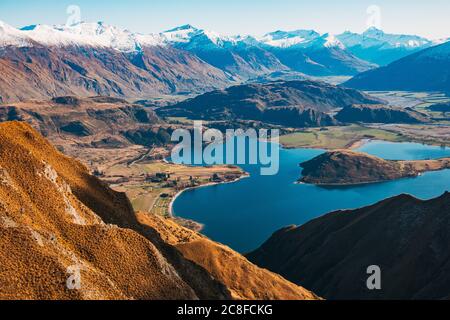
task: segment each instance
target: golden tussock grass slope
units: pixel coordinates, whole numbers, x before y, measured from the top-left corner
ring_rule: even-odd
[[[207,292],[214,298],[227,298],[226,292],[212,281],[203,283],[205,290],[195,290],[183,280],[176,269],[153,243],[133,230],[120,228],[116,226],[136,228],[133,212],[126,197],[109,189],[97,179],[89,175],[85,167],[59,153],[37,133],[26,124],[14,122],[0,124],[0,299],[195,299]],[[81,274],[81,290],[69,290],[65,284],[75,267]]]
[[[212,241],[201,235],[190,230],[180,226],[171,220],[156,216],[143,213],[138,213],[138,217],[141,222],[157,230],[163,240],[179,249],[186,258],[200,265],[210,272],[214,277],[225,284],[231,292],[234,299],[251,300],[315,300],[319,298],[309,291],[286,280],[280,276],[267,270],[260,268],[248,261],[245,257],[225,246]]]
[[[238,253],[179,226],[169,220],[163,220],[147,215],[139,214],[140,223],[125,195],[112,190],[102,182],[89,174],[82,164],[61,154],[26,123],[15,122],[0,123],[0,299],[227,299],[312,299],[316,297],[310,292],[250,263]],[[81,277],[79,290],[70,290],[67,285],[68,278],[79,270]]]

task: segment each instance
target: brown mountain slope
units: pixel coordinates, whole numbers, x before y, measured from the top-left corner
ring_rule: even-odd
[[[25,121],[53,142],[63,139],[67,141],[73,141],[80,145],[95,147],[99,146],[124,147],[137,142],[133,138],[135,132],[145,132],[149,140],[147,144],[139,140],[137,144],[151,145],[151,137],[154,144],[161,144],[168,141],[157,140],[163,138],[157,134],[159,129],[168,129],[152,110],[139,105],[128,103],[127,101],[102,97],[94,97],[82,99],[71,96],[41,101],[36,100],[12,103],[0,105],[0,121]]]
[[[278,231],[262,246],[247,257],[260,266],[278,273],[296,283],[302,283],[327,299],[441,299],[448,298],[450,290],[450,192],[440,197],[426,202],[407,195],[403,195],[385,200],[372,206],[350,211],[338,211],[312,221],[300,227],[291,227]],[[367,289],[366,282],[369,276],[366,271],[371,264],[381,267],[381,290],[371,291]]]
[[[0,255],[2,269],[0,275],[0,298],[39,299],[172,299],[176,298],[189,299],[209,296],[217,298],[227,298],[227,290],[208,275],[205,271],[198,271],[204,275],[198,278],[204,289],[198,290],[194,284],[182,278],[177,270],[181,265],[175,266],[165,257],[166,253],[157,248],[152,242],[134,231],[117,227],[112,224],[135,229],[137,224],[128,201],[124,195],[112,191],[101,182],[88,174],[84,166],[60,154],[27,125],[20,123],[2,123],[0,127],[0,164],[1,170],[0,199],[0,241],[2,249]],[[81,271],[81,290],[67,290],[66,284],[72,267]],[[186,261],[181,262],[199,269]]]
[[[253,264],[249,262],[246,258],[225,246],[214,242],[188,229],[182,227],[172,221],[155,216],[151,216],[147,214],[139,213],[139,219],[142,223],[150,226],[156,230],[164,240],[177,248],[188,259],[200,265],[210,272],[214,277],[224,283],[231,291],[233,298],[237,299],[254,300],[287,300],[297,300],[302,299],[314,300],[319,298],[309,291],[302,288],[287,281],[278,275],[264,269],[259,268]]]
[[[113,191],[102,182],[89,174],[84,166],[58,152],[27,124],[16,122],[7,122],[0,125],[0,299],[221,299],[232,299],[230,291],[222,282],[220,276],[216,278],[203,267],[184,257],[182,253],[150,226],[139,223],[125,195]],[[81,290],[69,290],[65,283],[76,269],[81,273]],[[298,290],[298,298],[307,297],[307,291],[291,284],[279,277],[279,285],[289,285]],[[252,278],[252,273],[264,272],[254,266],[243,271],[245,276]],[[271,297],[284,298],[274,286]],[[265,292],[268,288],[262,285],[253,287],[255,291]],[[237,290],[236,297],[246,297],[245,293]]]
[[[11,47],[2,48],[0,55],[0,102],[12,102],[30,99],[46,99],[58,96],[74,95],[83,97],[97,95],[104,95],[122,97],[146,98],[160,94],[190,92],[203,92],[225,86],[229,80],[223,72],[209,65],[190,53],[169,47],[157,47],[145,48],[141,53],[128,54],[105,48],[101,50],[90,47],[45,47],[38,44],[31,47]]]
[[[301,182],[320,185],[350,185],[379,182],[393,180],[408,177],[415,177],[424,172],[429,171],[435,171],[450,168],[450,158],[446,158],[434,160],[398,161],[385,160],[368,154],[346,150],[337,150],[335,151],[327,152],[301,164],[302,169],[303,167]]]

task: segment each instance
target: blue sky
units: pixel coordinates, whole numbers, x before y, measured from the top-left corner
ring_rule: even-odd
[[[66,22],[68,16],[66,10],[69,5],[79,5],[83,21],[102,21],[143,33],[158,32],[186,23],[225,34],[234,34],[239,33],[259,35],[276,30],[314,29],[320,32],[338,33],[347,30],[361,32],[367,28],[367,8],[372,5],[378,5],[381,13],[381,26],[386,32],[416,34],[433,38],[450,37],[450,0],[343,0],[339,1],[327,0],[180,0],[152,0],[148,1],[130,0],[126,1],[112,0],[74,0],[70,1],[40,0],[0,0],[0,19],[16,27],[37,23],[50,24],[61,24]]]

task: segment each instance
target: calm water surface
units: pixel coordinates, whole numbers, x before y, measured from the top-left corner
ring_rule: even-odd
[[[280,172],[274,176],[261,176],[259,166],[245,165],[241,166],[245,171],[249,172],[251,176],[236,183],[205,187],[184,192],[174,203],[174,215],[200,222],[205,225],[203,233],[212,239],[227,245],[240,252],[248,252],[257,248],[277,230],[288,225],[300,225],[331,211],[342,209],[352,209],[372,204],[383,199],[403,193],[408,193],[423,199],[429,199],[440,195],[445,191],[450,189],[450,170],[427,173],[417,178],[404,179],[383,183],[351,187],[324,188],[311,185],[294,184],[300,176],[301,169],[298,165],[324,152],[322,150],[300,149],[290,150],[282,149],[280,156]],[[358,150],[387,159],[400,160],[430,159],[450,156],[450,149],[411,143],[392,143],[375,141],[363,146]]]

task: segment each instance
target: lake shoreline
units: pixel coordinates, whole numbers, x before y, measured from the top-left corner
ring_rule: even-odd
[[[225,184],[230,184],[238,182],[246,178],[248,178],[251,176],[247,172],[243,172],[241,176],[233,180],[227,181],[218,182],[214,182],[203,184],[198,186],[190,187],[181,190],[173,196],[169,205],[168,210],[168,214],[170,218],[186,222],[193,225],[191,227],[195,232],[200,232],[204,229],[205,225],[193,220],[180,217],[176,216],[173,209],[174,204],[177,199],[185,192],[197,189],[208,187]]]
[[[311,160],[321,154],[320,150],[309,148],[296,148],[296,150],[286,151],[281,150],[280,159],[280,174],[259,180],[258,174],[259,168],[245,167],[251,176],[249,181],[226,187],[206,188],[196,193],[180,193],[173,200],[174,204],[172,210],[173,215],[202,222],[205,225],[201,232],[209,238],[225,244],[240,252],[248,252],[259,246],[276,230],[288,225],[302,225],[326,213],[369,206],[382,200],[401,194],[410,194],[420,199],[430,199],[438,196],[449,189],[450,170],[430,172],[414,178],[407,178],[391,181],[371,181],[363,185],[333,186],[327,189],[327,185],[320,186],[309,184],[295,183],[300,176],[299,162]],[[388,159],[402,159],[408,161],[446,158],[450,156],[450,150],[414,143],[394,143],[375,140],[362,148],[369,154]],[[368,143],[367,139],[362,142]]]
[[[344,149],[354,150],[362,147],[367,144],[371,143],[373,141],[379,141],[376,139],[371,139],[363,138],[349,143]],[[286,145],[281,142],[280,143],[280,144],[283,149],[290,150],[304,149],[309,150],[334,150],[333,148],[329,148],[321,146],[290,146]],[[382,141],[384,140],[379,140]]]

